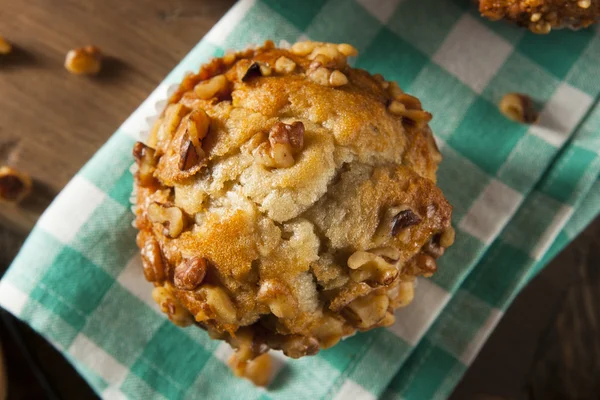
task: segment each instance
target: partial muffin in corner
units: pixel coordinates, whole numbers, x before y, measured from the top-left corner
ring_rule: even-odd
[[[422,110],[420,100],[403,92],[396,83],[349,66],[346,58],[357,53],[351,45],[308,42],[297,43],[289,49],[275,48],[271,41],[259,48],[226,55],[202,67],[199,73],[187,76],[156,123],[147,144],[137,143],[133,152],[140,169],[136,172],[138,244],[141,250],[146,278],[155,284],[153,296],[174,323],[183,326],[196,323],[214,338],[228,341],[235,349],[239,366],[270,349],[280,349],[289,357],[298,358],[335,345],[341,338],[355,332],[394,324],[394,310],[412,301],[416,276],[431,276],[436,270],[436,260],[454,240],[449,204],[436,184],[436,170],[441,158],[428,125],[432,115]]]
[[[579,28],[586,27],[600,20],[600,0],[479,0],[479,7],[482,15],[492,20],[506,19],[529,28],[532,32],[542,34],[548,33],[553,29],[568,27],[569,28]]]

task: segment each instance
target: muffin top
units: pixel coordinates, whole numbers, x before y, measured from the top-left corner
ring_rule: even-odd
[[[451,208],[436,184],[435,173],[441,158],[428,125],[431,115],[422,110],[420,101],[381,77],[350,66],[346,59],[358,53],[351,45],[308,42],[297,43],[289,49],[276,48],[269,40],[262,47],[228,54],[211,62],[185,78],[155,125],[146,144],[137,143],[134,152],[139,168],[136,174],[138,244],[141,248],[145,277],[155,285],[154,297],[173,321],[181,325],[194,323],[208,330],[212,337],[228,340],[247,360],[271,348],[281,349],[290,357],[300,357],[330,346],[352,332],[394,323],[393,309],[405,303],[416,275],[431,275],[436,269],[435,260],[452,241]]]
[[[554,28],[561,28],[565,27],[576,28],[586,27],[598,21],[600,17],[600,0],[479,0],[481,13],[492,20],[507,19],[529,28],[532,32],[543,34],[550,32]]]

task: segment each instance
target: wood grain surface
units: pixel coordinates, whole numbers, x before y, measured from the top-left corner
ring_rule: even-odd
[[[0,273],[7,267],[39,215],[70,179],[177,63],[204,35],[235,1],[228,0],[0,0],[0,34],[13,44],[15,51],[9,56],[0,58],[0,164],[8,164],[30,174],[35,179],[33,195],[18,207],[0,206]],[[457,400],[486,398],[519,399],[600,399],[600,296],[600,219],[596,222],[526,288],[509,310],[452,397]],[[67,399],[92,398],[91,390],[58,353],[25,325],[17,325],[21,338],[33,351],[33,356],[60,397]],[[6,331],[0,328],[0,338],[4,344],[12,399],[43,398],[43,389]],[[107,57],[101,73],[93,78],[70,75],[63,67],[65,54],[69,49],[90,44],[98,46]]]

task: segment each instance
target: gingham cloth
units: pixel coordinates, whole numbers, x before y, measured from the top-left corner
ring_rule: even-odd
[[[520,288],[598,214],[600,207],[600,105],[600,37],[597,30],[564,31],[541,37],[502,23],[491,23],[478,17],[469,0],[313,0],[307,1],[245,0],[238,3],[187,56],[64,189],[41,218],[0,285],[0,304],[36,329],[63,353],[103,398],[336,399],[415,399],[444,398],[450,393]],[[225,343],[210,340],[200,328],[177,329],[161,314],[150,297],[151,286],[143,280],[128,203],[133,182],[131,148],[161,110],[168,91],[190,70],[195,70],[212,56],[270,38],[292,42],[302,38],[351,43],[361,51],[353,65],[382,74],[422,100],[425,109],[435,114],[432,126],[444,157],[438,173],[439,183],[454,208],[453,223],[457,230],[456,243],[440,261],[439,272],[431,279],[419,279],[414,303],[398,312],[395,326],[356,335],[315,356],[293,361],[277,356],[271,383],[265,390],[232,376],[225,363],[231,351]],[[542,111],[539,125],[521,126],[504,118],[495,107],[501,97],[512,90],[531,94]]]

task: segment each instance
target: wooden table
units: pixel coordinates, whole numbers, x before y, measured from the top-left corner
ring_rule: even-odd
[[[15,46],[15,52],[0,60],[0,164],[9,164],[30,174],[35,179],[34,194],[18,208],[4,206],[0,208],[0,268],[6,268],[43,209],[70,179],[163,78],[235,1],[231,0],[0,0],[0,33]],[[573,354],[586,358],[573,347],[568,363],[560,342],[577,339],[579,334],[591,335],[595,331],[582,329],[600,321],[600,300],[589,310],[579,294],[584,284],[599,289],[600,275],[592,270],[599,257],[600,221],[596,221],[584,236],[571,245],[517,300],[455,393],[455,399],[473,398],[477,393],[499,395],[517,398],[526,386],[539,395],[562,384],[549,371],[568,371],[575,377],[578,371]],[[20,332],[57,391],[63,398],[84,398],[90,395],[89,389],[62,358],[36,335],[21,325]],[[71,75],[62,67],[67,50],[88,44],[96,44],[108,57],[100,75],[92,78]],[[38,397],[41,390],[6,333],[1,332],[7,354],[9,378],[15,398]],[[545,359],[535,352],[535,345],[545,336],[544,349],[556,349],[554,358]],[[585,359],[586,376],[594,372],[600,377],[599,363]],[[570,337],[565,320],[578,321],[579,330]],[[561,387],[565,390],[579,384],[572,378]],[[493,372],[496,365],[506,366],[504,373]],[[599,345],[598,334],[591,340],[594,347]]]

